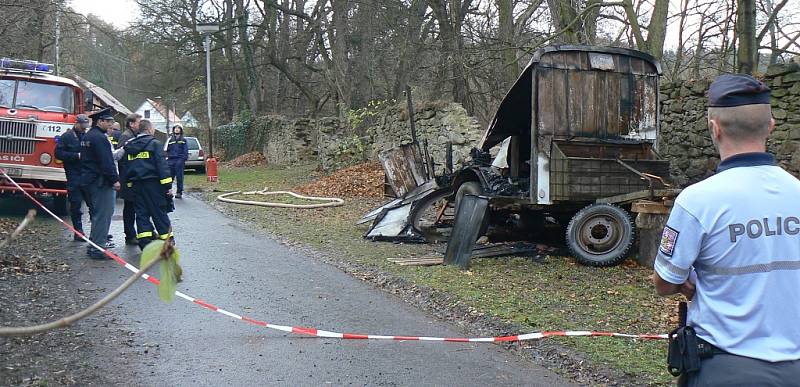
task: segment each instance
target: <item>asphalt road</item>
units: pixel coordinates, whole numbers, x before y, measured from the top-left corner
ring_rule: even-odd
[[[317,385],[325,384],[388,385],[564,385],[569,384],[550,371],[523,359],[494,344],[356,341],[344,341],[294,336],[253,326],[204,309],[178,298],[169,305],[159,300],[154,285],[141,281],[99,315],[79,323],[81,329],[105,343],[89,360],[105,372],[118,374],[118,381],[142,385]],[[179,286],[179,290],[225,309],[277,324],[315,327],[328,330],[377,334],[457,337],[465,334],[453,326],[435,319],[395,298],[320,261],[302,250],[288,247],[225,216],[197,199],[187,197],[176,203],[177,210],[171,215],[184,270],[184,280]],[[98,295],[117,286],[129,273],[111,261],[93,261],[85,258],[82,245],[75,244],[75,269],[85,287],[97,289]],[[111,228],[118,244],[122,244],[121,206],[118,208]],[[114,250],[138,266],[138,249],[119,246]]]

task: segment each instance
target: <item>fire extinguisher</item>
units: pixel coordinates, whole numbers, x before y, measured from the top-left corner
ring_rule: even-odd
[[[218,182],[218,167],[216,158],[211,157],[206,160],[207,181],[212,182]]]

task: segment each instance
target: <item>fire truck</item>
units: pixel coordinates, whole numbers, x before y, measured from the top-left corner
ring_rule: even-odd
[[[53,209],[63,213],[66,207],[66,178],[61,161],[55,158],[56,138],[71,128],[75,122],[77,114],[83,113],[84,93],[77,83],[70,79],[52,75],[52,65],[31,61],[16,60],[4,58],[0,60],[0,167],[26,191],[41,197],[53,197]],[[0,196],[20,194],[19,190],[0,175]]]

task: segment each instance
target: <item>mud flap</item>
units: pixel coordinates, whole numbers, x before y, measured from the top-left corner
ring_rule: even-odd
[[[484,196],[465,195],[460,204],[455,219],[455,223],[447,247],[444,260],[444,264],[455,264],[466,270],[469,266],[473,248],[478,237],[479,237],[480,229],[487,212],[489,198]]]

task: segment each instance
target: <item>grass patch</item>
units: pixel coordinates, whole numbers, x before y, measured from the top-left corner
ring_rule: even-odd
[[[372,266],[413,282],[454,296],[462,303],[482,313],[530,327],[530,331],[555,330],[583,330],[616,331],[628,333],[667,333],[671,328],[670,320],[675,310],[676,299],[664,300],[655,295],[649,278],[653,269],[627,265],[610,268],[594,268],[582,266],[569,257],[547,257],[543,264],[522,258],[506,257],[473,260],[471,269],[465,272],[449,266],[408,267],[391,264],[386,258],[434,255],[436,246],[371,242],[361,238],[368,225],[354,226],[355,221],[368,211],[385,201],[378,199],[346,199],[345,206],[307,210],[243,206],[228,204],[230,212],[243,220],[259,224],[271,233],[321,249],[338,253],[342,258]],[[620,370],[645,384],[666,384],[674,381],[665,369],[666,343],[662,341],[647,341],[599,337],[595,338],[552,338],[583,354],[593,361]],[[285,189],[305,183],[313,178],[313,166],[302,166],[291,169],[273,169],[265,167],[220,170],[220,182],[215,186],[219,190],[256,190],[267,186],[271,189]],[[209,188],[203,176],[192,176],[186,179],[189,186]],[[213,200],[216,194],[206,193],[206,199]],[[404,334],[424,334],[424,332],[400,332]]]

